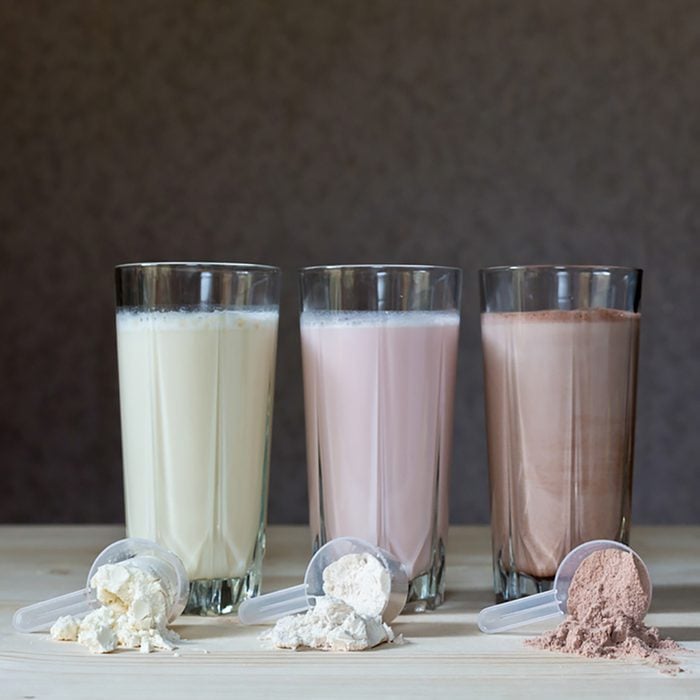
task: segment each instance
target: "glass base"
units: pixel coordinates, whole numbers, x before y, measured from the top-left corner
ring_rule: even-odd
[[[407,601],[402,613],[420,613],[433,610],[440,606],[444,601],[445,585],[445,549],[442,540],[438,540],[438,544],[433,554],[432,564],[429,571],[410,580]]]
[[[262,578],[261,573],[262,563],[265,547],[265,534],[261,528],[254,552],[253,559],[250,567],[244,576],[238,577],[211,579],[197,579],[190,581],[189,597],[183,615],[211,616],[226,615],[236,612],[241,602],[260,593]]]
[[[537,578],[527,574],[513,570],[508,570],[503,566],[503,562],[499,558],[494,561],[494,590],[497,603],[513,600],[545,591],[551,590],[554,578]]]
[[[260,587],[259,577],[250,574],[240,578],[218,579],[198,579],[190,582],[190,589],[188,601],[183,614],[188,615],[213,616],[230,614],[235,612],[242,601],[259,593]]]

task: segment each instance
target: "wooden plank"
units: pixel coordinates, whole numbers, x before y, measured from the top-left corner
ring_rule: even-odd
[[[590,660],[526,649],[521,641],[538,630],[489,636],[480,634],[475,624],[477,611],[491,602],[490,551],[487,527],[453,527],[448,550],[448,601],[434,613],[402,616],[393,626],[408,639],[404,646],[387,646],[356,654],[262,650],[257,637],[263,628],[245,628],[234,617],[214,619],[181,618],[174,628],[187,639],[177,653],[163,652],[145,655],[130,651],[95,657],[76,644],[52,642],[45,634],[22,635],[12,632],[10,621],[15,607],[82,586],[93,557],[107,544],[123,535],[123,528],[108,526],[1,526],[0,531],[0,698],[27,698],[166,697],[170,698],[258,696],[348,698],[369,695],[410,698],[445,696],[456,697],[562,697],[690,697],[700,692],[700,527],[635,528],[633,544],[648,564],[656,590],[648,621],[696,651],[682,658],[688,671],[672,679],[638,663]],[[264,586],[266,591],[301,581],[309,548],[308,530],[302,527],[270,527]]]

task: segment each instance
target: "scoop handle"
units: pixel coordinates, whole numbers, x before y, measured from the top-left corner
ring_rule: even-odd
[[[305,611],[310,607],[306,593],[306,583],[295,586],[247,599],[240,604],[238,611],[238,617],[240,622],[245,625],[251,625],[276,620],[286,615]]]
[[[477,622],[480,630],[485,633],[493,633],[502,632],[534,622],[554,617],[563,617],[564,613],[561,609],[554,590],[550,590],[507,602],[487,607],[481,610],[478,616]]]
[[[48,630],[59,617],[66,615],[82,617],[93,609],[94,603],[90,597],[88,587],[80,590],[20,608],[14,614],[12,621],[14,629],[20,632],[31,632]]]

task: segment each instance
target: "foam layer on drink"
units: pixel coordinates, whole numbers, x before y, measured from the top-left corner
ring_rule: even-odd
[[[459,313],[451,311],[430,311],[413,310],[409,311],[304,311],[301,316],[301,324],[303,328],[316,326],[331,327],[389,327],[393,328],[399,326],[419,327],[450,326],[459,325]]]
[[[228,578],[242,576],[248,571],[264,520],[267,470],[271,424],[277,326],[277,312],[268,311],[223,311],[117,312],[117,330],[127,531],[130,536],[154,539],[180,556],[191,579]]]
[[[303,312],[301,321],[311,528],[315,537],[325,541],[340,536],[357,536],[389,550],[406,565],[412,578],[431,569],[433,553],[446,543],[448,519],[448,493],[459,316],[457,312]]]
[[[639,314],[605,309],[550,311],[481,314],[485,374],[487,431],[492,501],[492,532],[495,556],[502,568],[540,578],[553,578],[560,561],[574,546],[591,539],[626,539],[629,527],[639,324]]]

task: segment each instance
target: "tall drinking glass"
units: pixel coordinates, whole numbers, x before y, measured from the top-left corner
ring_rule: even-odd
[[[567,553],[582,542],[595,539],[629,540],[637,368],[642,270],[614,267],[569,266],[491,267],[480,272],[482,343],[483,347],[495,595],[498,600],[508,600],[550,588],[558,565]]]
[[[314,549],[337,536],[357,536],[392,552],[406,567],[411,580],[408,603],[412,610],[432,609],[443,601],[444,589],[444,561],[448,522],[448,494],[462,271],[452,268],[409,266],[336,266],[306,268],[301,271],[301,334],[305,398],[310,517]]]
[[[116,316],[127,535],[154,539],[183,559],[191,584],[186,614],[222,614],[234,611],[241,600],[258,593],[264,545],[280,280],[279,270],[273,267],[223,263],[141,263],[116,267],[117,312]]]

